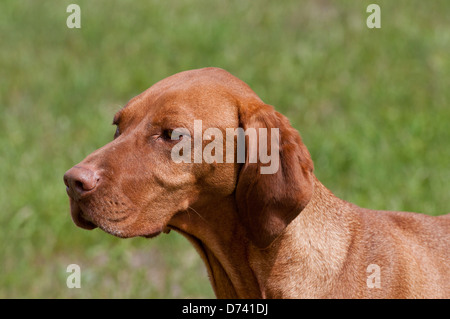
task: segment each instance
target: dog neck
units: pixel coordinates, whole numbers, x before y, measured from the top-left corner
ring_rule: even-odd
[[[332,284],[342,271],[349,249],[357,220],[353,215],[353,204],[345,202],[335,196],[314,177],[314,190],[312,199],[297,217],[288,225],[283,233],[266,250],[250,249],[249,260],[262,290],[262,295],[268,298],[323,298],[330,294],[331,290],[335,289]]]
[[[170,227],[185,236],[197,250],[206,266],[214,292],[218,298],[258,298],[315,297],[327,295],[332,279],[340,273],[351,241],[351,218],[347,218],[352,205],[336,197],[315,178],[313,196],[310,202],[296,218],[290,223],[282,234],[266,249],[258,249],[247,239],[244,227],[239,222],[235,200],[232,196],[221,201],[220,206],[198,206],[175,216],[170,223]],[[334,207],[345,207],[338,210]]]
[[[262,298],[261,292],[257,281],[248,261],[248,250],[250,245],[246,236],[243,226],[239,223],[234,196],[230,196],[221,200],[220,205],[198,205],[174,216],[170,222],[168,227],[182,234],[193,244],[206,266],[212,287],[217,298]]]

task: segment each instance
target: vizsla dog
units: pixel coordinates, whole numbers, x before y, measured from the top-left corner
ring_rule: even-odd
[[[86,229],[98,227],[111,234],[122,238],[137,236],[152,237],[172,229],[184,235],[195,247],[206,265],[214,292],[218,298],[450,298],[450,215],[433,217],[422,214],[364,209],[336,197],[315,177],[311,157],[300,136],[285,117],[266,104],[243,82],[222,69],[206,68],[178,73],[157,83],[133,99],[114,116],[114,123],[117,127],[113,141],[94,152],[63,175],[70,201],[71,215],[76,225]],[[261,167],[268,166],[259,160],[251,162],[247,153],[245,163],[237,161],[194,161],[195,152],[182,154],[193,161],[174,161],[172,149],[179,143],[195,144],[194,123],[201,120],[203,130],[216,127],[225,137],[227,128],[279,130],[279,140],[269,148],[279,156],[279,167],[273,174],[261,174]],[[200,141],[200,152],[212,141],[212,137]],[[173,138],[175,128],[185,128],[185,133]],[[268,147],[259,140],[259,148]],[[237,151],[237,141],[231,149]],[[225,151],[216,155],[226,157]]]

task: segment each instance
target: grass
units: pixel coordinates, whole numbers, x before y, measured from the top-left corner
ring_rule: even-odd
[[[113,114],[131,98],[159,80],[179,71],[208,66],[221,66],[248,83],[262,99],[289,117],[293,126],[299,130],[313,157],[317,177],[339,197],[367,208],[414,211],[435,215],[448,212],[450,181],[450,58],[449,1],[377,1],[381,8],[382,29],[368,29],[365,24],[367,3],[363,1],[209,1],[205,0],[185,1],[75,1],[81,6],[82,29],[68,29],[66,7],[74,1],[21,1],[5,0],[0,3],[0,271],[0,298],[122,298],[213,297],[202,262],[188,242],[176,234],[162,235],[155,239],[117,239],[98,230],[87,232],[75,227],[69,216],[68,200],[62,180],[64,172],[92,151],[110,141],[114,133],[111,123]],[[80,264],[82,275],[82,289],[67,289],[67,265]]]

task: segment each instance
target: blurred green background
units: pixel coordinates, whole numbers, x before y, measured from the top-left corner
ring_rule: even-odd
[[[186,239],[172,232],[153,239],[117,239],[98,230],[84,232],[71,222],[68,200],[62,178],[65,171],[93,151],[111,140],[115,130],[111,124],[114,113],[131,98],[161,79],[183,70],[211,66],[222,67],[248,83],[262,99],[289,117],[311,152],[317,177],[339,197],[367,208],[414,211],[435,215],[449,212],[450,166],[450,1],[299,1],[209,1],[144,1],[78,0],[66,1],[2,0],[0,7],[0,298],[191,298],[214,297],[202,262]],[[81,6],[81,29],[66,28],[67,7],[71,2]],[[368,29],[366,7],[373,2],[381,6],[381,29]],[[73,263],[81,266],[81,289],[68,289],[66,267]]]

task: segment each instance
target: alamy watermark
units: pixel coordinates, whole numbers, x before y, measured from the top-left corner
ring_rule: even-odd
[[[176,128],[171,133],[171,140],[181,140],[172,148],[171,155],[172,160],[176,163],[191,163],[192,159],[194,163],[202,163],[203,160],[207,163],[223,163],[225,158],[226,163],[234,163],[236,154],[236,163],[258,163],[267,164],[269,165],[260,167],[260,174],[273,174],[277,172],[279,168],[279,153],[280,137],[279,128],[270,128],[270,144],[268,141],[268,128],[249,128],[245,130],[242,128],[226,128],[225,141],[225,157],[224,156],[224,138],[221,130],[217,128],[207,128],[203,133],[202,120],[194,120],[193,138],[187,128]],[[203,149],[203,140],[212,140],[206,145]],[[246,150],[246,136],[248,138],[247,153]],[[236,151],[235,150],[235,139],[237,140]],[[193,145],[193,157],[192,154],[192,143]]]
[[[370,264],[367,268],[366,272],[370,274],[367,278],[366,284],[369,289],[377,288],[381,288],[381,267],[376,264]]]
[[[367,6],[366,12],[371,14],[367,17],[366,22],[367,27],[371,29],[376,28],[381,28],[381,10],[379,5],[377,4],[371,4]]]
[[[366,24],[369,29],[377,28],[377,29],[381,28],[381,7],[377,4],[369,4],[366,9],[366,12],[371,14],[366,18]],[[77,29],[81,28],[81,7],[77,4],[69,4],[66,9],[66,12],[71,14],[67,17],[66,24],[69,29],[77,28]]]
[[[75,4],[71,4],[67,6],[66,11],[67,13],[71,13],[66,20],[66,24],[68,28],[72,29],[73,28],[81,28],[81,9],[79,5]]]
[[[66,272],[70,273],[67,278],[66,280],[66,284],[68,288],[72,289],[73,288],[81,288],[81,269],[79,265],[75,264],[71,264],[67,266],[66,271]]]

